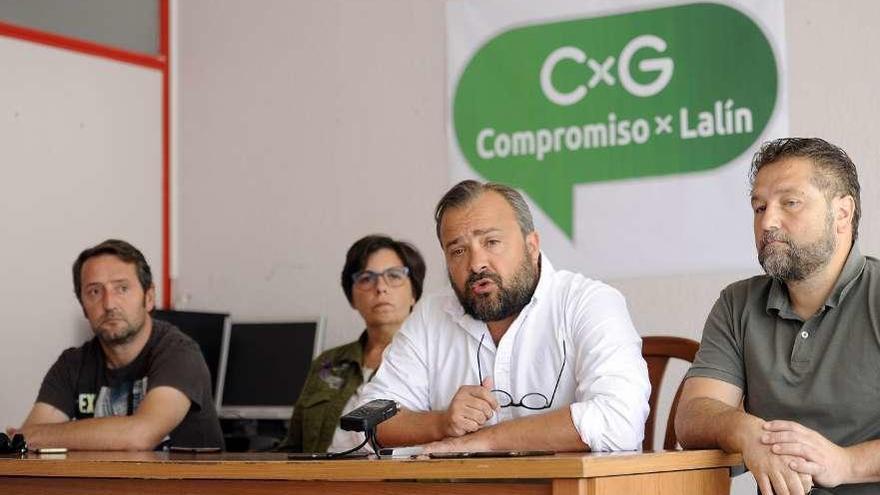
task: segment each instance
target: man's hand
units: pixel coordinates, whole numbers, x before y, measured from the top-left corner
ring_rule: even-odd
[[[774,453],[769,446],[762,443],[765,420],[744,412],[741,407],[743,397],[742,388],[713,378],[693,377],[685,381],[675,420],[676,431],[681,444],[686,448],[721,448],[728,452],[740,452],[748,469],[752,472],[763,495],[786,494],[802,495],[812,489],[813,479],[807,474],[798,473],[791,468],[790,463],[796,458]]]
[[[490,391],[493,387],[492,377],[487,377],[480,386],[469,385],[460,387],[453,398],[448,408],[443,415],[442,429],[445,437],[459,437],[478,430],[493,416],[498,407],[497,401]]]
[[[761,439],[764,444],[770,447],[773,453],[784,456],[793,456],[788,466],[797,472],[810,475],[817,484],[827,487],[834,487],[840,484],[848,483],[852,476],[852,469],[855,461],[848,450],[833,443],[817,432],[792,421],[777,420],[764,423],[764,432]]]
[[[754,421],[742,433],[745,437],[742,446],[742,453],[744,462],[755,478],[762,495],[784,494],[803,495],[809,492],[813,484],[812,478],[807,474],[800,473],[791,467],[791,463],[797,461],[793,456],[775,453],[770,446],[763,443],[763,421]]]
[[[465,436],[447,438],[443,440],[432,442],[423,446],[423,453],[440,452],[457,452],[482,451],[491,450],[480,435],[463,435]]]

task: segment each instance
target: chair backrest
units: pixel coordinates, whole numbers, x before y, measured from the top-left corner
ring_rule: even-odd
[[[676,358],[692,363],[699,347],[699,343],[690,339],[678,337],[656,336],[643,337],[642,354],[647,363],[650,381],[652,388],[649,401],[650,410],[645,429],[645,437],[643,443],[643,450],[653,450],[654,429],[659,392],[662,379],[668,363],[671,358]],[[666,426],[663,448],[667,450],[675,449],[677,440],[675,435],[674,422],[676,411],[682,388],[681,382],[677,388]]]

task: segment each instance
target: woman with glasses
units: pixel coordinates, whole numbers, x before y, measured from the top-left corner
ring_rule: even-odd
[[[425,270],[424,260],[416,248],[410,244],[380,235],[369,235],[355,242],[348,251],[341,276],[342,287],[351,306],[360,313],[366,327],[358,340],[326,351],[314,360],[290,421],[288,435],[280,449],[299,452],[340,452],[357,446],[363,439],[362,433],[343,431],[339,428],[339,417],[357,406],[362,385],[370,379],[381,363],[382,353],[409,314],[422,293]]]

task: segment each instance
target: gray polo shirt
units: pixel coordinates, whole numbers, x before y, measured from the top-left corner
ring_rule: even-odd
[[[792,311],[786,285],[765,275],[737,282],[725,288],[709,314],[696,359],[686,376],[715,378],[732,384],[744,390],[744,406],[746,411],[766,420],[781,419],[793,420],[819,432],[839,445],[846,446],[880,438],[880,262],[876,258],[863,256],[854,244],[835,287],[818,313],[805,321]],[[876,484],[867,493],[880,493],[880,484]],[[844,489],[834,493],[858,493]]]

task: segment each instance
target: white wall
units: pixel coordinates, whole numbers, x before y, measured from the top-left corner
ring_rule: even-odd
[[[162,275],[162,210],[161,97],[162,79],[160,71],[0,36],[0,201],[0,236],[0,296],[2,315],[0,358],[3,368],[0,426],[19,426],[32,405],[44,374],[64,349],[79,344],[92,335],[73,292],[71,266],[80,251],[110,237],[125,238],[140,248],[150,261],[157,277]]]
[[[432,208],[447,184],[444,131],[444,30],[442,2],[230,1],[187,1],[179,3],[179,191],[179,277],[174,290],[177,308],[228,310],[238,321],[292,319],[321,315],[328,316],[327,347],[354,339],[362,329],[362,322],[346,301],[338,281],[346,250],[354,240],[369,233],[382,232],[415,242],[429,264],[429,287],[443,282],[440,253],[433,235]]]

